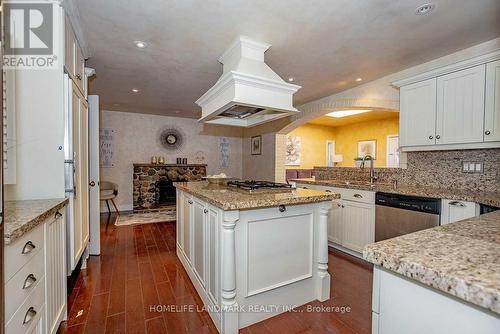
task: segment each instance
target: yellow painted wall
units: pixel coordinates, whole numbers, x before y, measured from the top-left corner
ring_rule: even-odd
[[[287,135],[292,136],[300,136],[302,145],[301,166],[286,166],[286,168],[312,168],[315,166],[326,166],[326,140],[335,140],[335,154],[343,154],[343,162],[337,166],[348,167],[354,166],[354,158],[357,157],[357,149],[358,141],[376,139],[376,156],[375,167],[386,167],[387,135],[395,135],[399,133],[399,117],[385,119],[368,121],[337,127],[332,127],[310,124],[306,124],[294,130]]]
[[[335,128],[336,137],[335,138],[336,143],[335,154],[343,154],[343,162],[338,166],[347,167],[355,166],[354,162],[354,158],[357,157],[357,149],[358,141],[369,140],[376,139],[376,154],[375,167],[386,167],[387,143],[387,135],[395,135],[399,133],[399,117],[385,119],[356,123]]]
[[[312,168],[315,166],[326,166],[326,142],[329,140],[335,140],[335,128],[325,126],[309,124],[306,124],[297,128],[288,134],[290,136],[301,136],[301,164],[298,166],[287,166],[287,168],[298,168],[307,169]]]

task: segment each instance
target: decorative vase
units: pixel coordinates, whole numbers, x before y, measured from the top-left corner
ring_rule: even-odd
[[[158,162],[157,157],[156,156],[152,156],[151,159],[151,163],[153,164],[157,164]]]

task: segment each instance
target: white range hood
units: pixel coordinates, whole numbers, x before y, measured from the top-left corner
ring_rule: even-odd
[[[198,121],[207,123],[247,127],[253,126],[299,112],[293,105],[293,94],[302,87],[283,81],[264,61],[264,53],[272,45],[259,42],[240,36],[232,45],[219,59],[223,66],[223,73],[215,85],[196,101],[196,104],[202,108],[202,116]]]

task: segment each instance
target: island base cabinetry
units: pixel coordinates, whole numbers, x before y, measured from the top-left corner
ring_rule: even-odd
[[[461,334],[478,333],[489,334],[498,333],[500,326],[500,317],[488,311],[467,304],[455,298],[396,274],[387,271],[375,265],[373,279],[372,312],[372,334],[396,334],[405,333],[409,334],[432,333],[450,333]]]
[[[327,202],[254,209],[226,211],[211,205],[183,191],[177,190],[177,254],[220,333],[238,333],[239,329],[286,311],[314,300],[324,301],[330,298],[330,276],[328,272],[328,240],[327,235],[328,213],[332,202]]]

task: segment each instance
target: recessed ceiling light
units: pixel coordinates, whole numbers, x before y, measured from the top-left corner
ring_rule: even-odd
[[[362,78],[356,78],[355,81],[357,82],[361,82],[362,80]]]
[[[431,3],[426,3],[428,4],[424,4],[416,8],[415,13],[415,15],[425,15],[430,13],[434,10],[435,6],[435,5]]]
[[[118,103],[114,103],[113,106],[120,106],[120,104]]]
[[[137,46],[136,47],[140,48],[144,48],[148,45],[144,42],[140,41],[136,41],[133,43]]]
[[[181,112],[177,110],[173,112],[176,114],[179,114]]]
[[[365,110],[361,109],[359,110],[340,110],[328,113],[326,116],[337,118],[340,118],[355,115],[368,112],[372,110]]]
[[[288,80],[289,82],[293,82],[295,80],[294,77],[289,77]]]
[[[139,89],[134,88],[133,87],[132,92],[135,93],[139,92]]]

